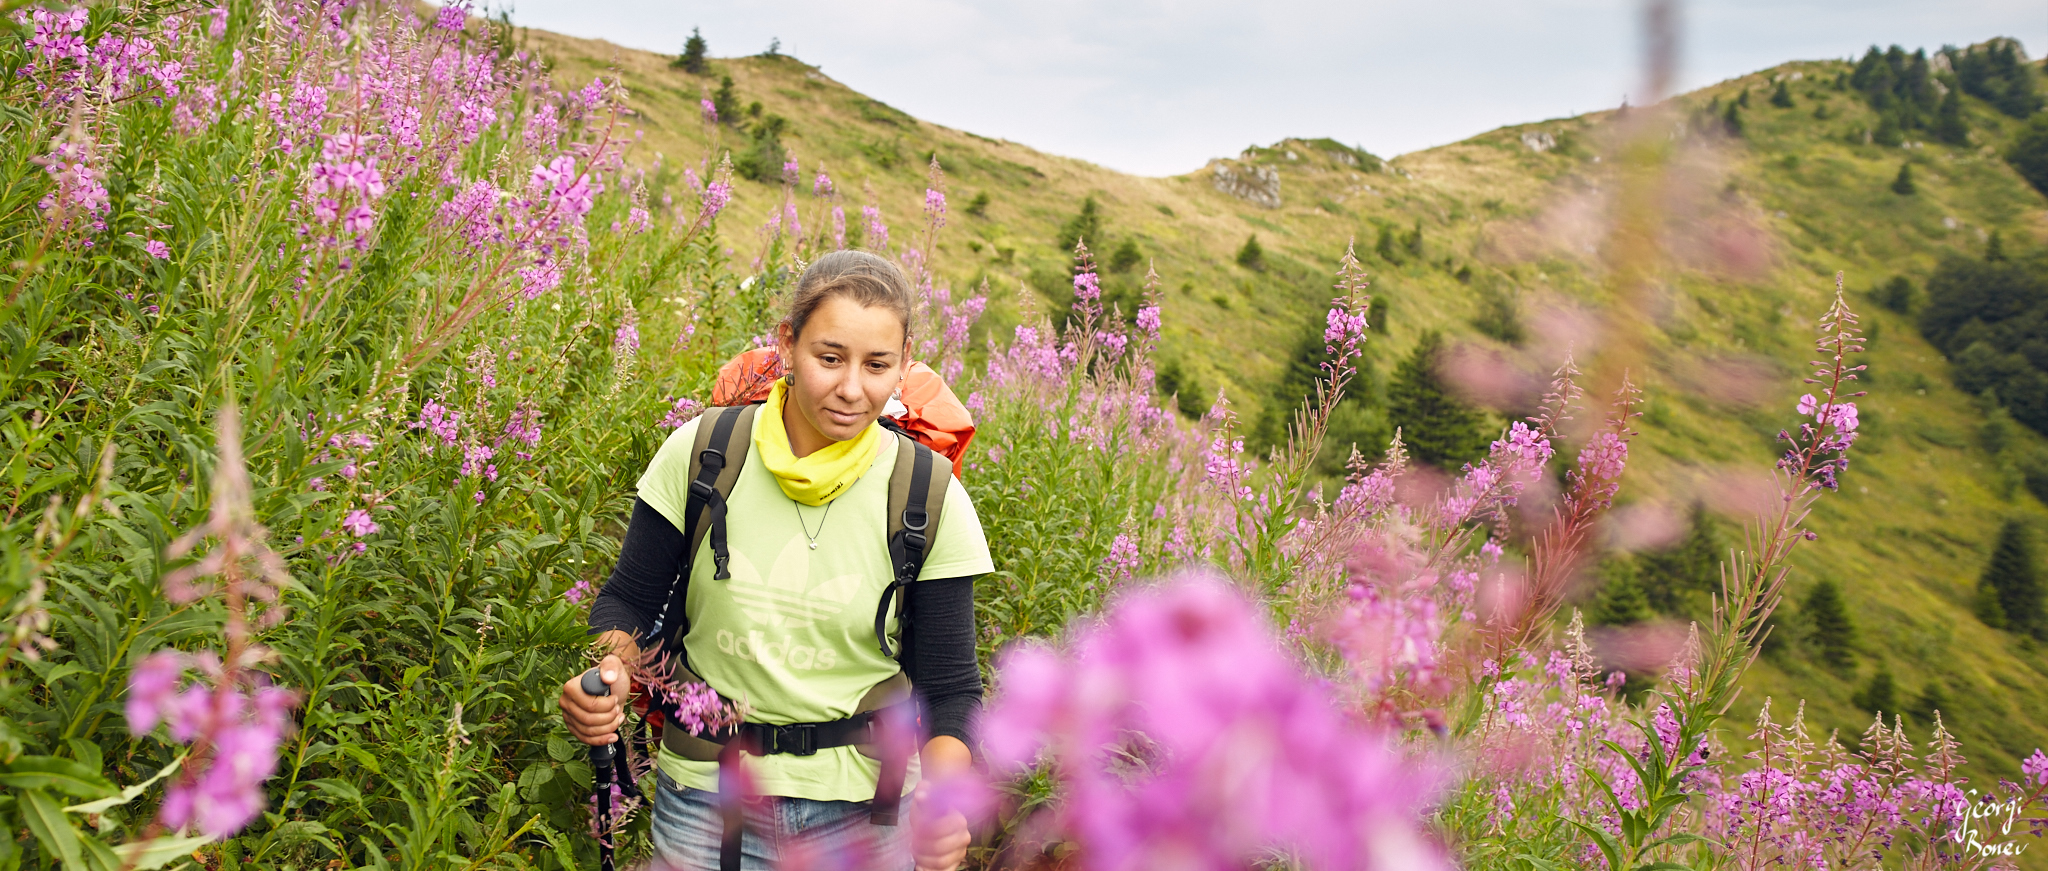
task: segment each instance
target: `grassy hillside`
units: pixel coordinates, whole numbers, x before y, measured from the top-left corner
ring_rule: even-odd
[[[1673,175],[1681,265],[1653,307],[1643,445],[1631,470],[1633,499],[1688,503],[1728,477],[1725,469],[1768,470],[1777,424],[1797,395],[1812,318],[1824,308],[1836,270],[1844,271],[1871,336],[1863,434],[1839,498],[1825,499],[1813,525],[1821,540],[1802,552],[1777,632],[1788,641],[1754,668],[1736,715],[1748,718],[1765,696],[1808,700],[1809,722],[1859,734],[1872,716],[1851,701],[1881,667],[1893,673],[1904,701],[1938,685],[1946,719],[1984,772],[2017,775],[2019,757],[2048,742],[2048,658],[2033,643],[1984,627],[1971,615],[1972,594],[2002,519],[2046,514],[2003,457],[2042,446],[2040,437],[2021,431],[2003,456],[1985,450],[1979,401],[1950,387],[1946,362],[1902,316],[1873,305],[1868,292],[1898,274],[1921,284],[1945,252],[1979,254],[1992,230],[2018,253],[2048,245],[2048,204],[1996,155],[2017,123],[1971,97],[1963,102],[1975,139],[1965,148],[1910,141],[1900,148],[1865,143],[1878,120],[1859,95],[1831,87],[1845,62],[1795,62],[1677,97],[1689,109],[1750,96],[1741,137],[1697,136]],[[1062,307],[1067,273],[1058,234],[1091,196],[1100,206],[1103,232],[1088,241],[1101,259],[1128,242],[1157,267],[1165,297],[1165,357],[1189,408],[1202,408],[1220,387],[1249,421],[1271,404],[1292,348],[1319,322],[1335,261],[1351,238],[1374,274],[1377,378],[1429,327],[1500,349],[1507,325],[1557,303],[1599,307],[1605,296],[1599,254],[1615,112],[1515,126],[1385,162],[1327,140],[1291,139],[1167,178],[1138,177],[916,120],[792,57],[716,59],[701,77],[670,67],[666,57],[536,31],[522,38],[554,63],[565,88],[610,69],[627,84],[643,135],[635,161],[695,166],[709,146],[696,102],[729,74],[740,105],[788,120],[780,138],[811,173],[822,161],[857,214],[864,185],[874,192],[899,241],[912,231],[931,154],[945,166],[953,204],[936,263],[957,293],[987,281],[993,301],[983,329],[1004,329],[1030,307]],[[1796,603],[1823,577],[1842,585],[1859,635],[1855,667],[1837,671],[1813,664]],[[738,261],[751,259],[758,227],[780,196],[773,183],[744,182],[720,233]],[[1762,410],[1726,389],[1729,368],[1763,374]],[[1109,299],[1136,300],[1143,263],[1106,281]],[[1255,234],[1266,255],[1263,270],[1238,266],[1235,254]],[[1915,194],[1895,194],[1890,185],[1904,162],[1914,164]],[[722,147],[747,148],[745,129],[721,126]],[[1778,78],[1789,83],[1790,108],[1765,100]],[[1219,188],[1219,172],[1238,180],[1239,197]],[[982,216],[965,209],[979,193],[989,198]]]

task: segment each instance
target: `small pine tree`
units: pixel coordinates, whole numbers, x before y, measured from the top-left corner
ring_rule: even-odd
[[[1078,213],[1062,227],[1059,243],[1063,251],[1072,252],[1077,243],[1092,240],[1099,242],[1103,229],[1103,218],[1096,200],[1090,195],[1085,198]]]
[[[1720,540],[1715,520],[1702,503],[1695,502],[1692,507],[1687,532],[1677,545],[1667,550],[1644,553],[1640,557],[1642,584],[1653,607],[1662,613],[1678,616],[1691,612],[1690,605],[1704,593],[1711,593],[1719,588]]]
[[[780,42],[779,37],[772,37],[770,43],[761,56],[765,58],[774,59],[781,57],[780,50]]]
[[[1898,693],[1895,678],[1887,665],[1881,664],[1865,688],[1858,692],[1853,700],[1858,706],[1875,713],[1891,715],[1895,720],[1899,714]]]
[[[2044,615],[2043,594],[2031,530],[2023,519],[2011,518],[2002,526],[1990,561],[1980,579],[1980,589],[1990,590],[2010,632],[2048,639],[2048,615]]]
[[[1390,422],[1401,430],[1403,440],[1412,458],[1441,468],[1453,469],[1484,456],[1491,441],[1480,414],[1454,397],[1445,386],[1440,375],[1440,359],[1444,349],[1441,335],[1433,330],[1423,335],[1410,355],[1396,369],[1388,389],[1388,411]]]
[[[1886,309],[1903,314],[1910,314],[1917,307],[1918,295],[1916,288],[1906,276],[1896,275],[1890,281],[1875,292],[1874,297],[1877,302]]]
[[[1128,272],[1142,261],[1143,255],[1133,239],[1125,238],[1112,253],[1107,265],[1110,272],[1119,273]]]
[[[1741,114],[1742,103],[1738,102],[1730,102],[1722,117],[1724,131],[1731,137],[1741,137],[1744,132],[1744,124]]]
[[[1596,626],[1626,626],[1647,621],[1656,616],[1650,601],[1637,577],[1638,573],[1625,556],[1607,562],[1600,572],[1604,581],[1592,607],[1589,617]]]
[[[723,75],[719,87],[713,94],[712,99],[715,111],[719,119],[726,123],[735,123],[739,117],[739,108],[733,80],[730,75]]]
[[[1890,189],[1896,194],[1904,196],[1914,194],[1916,189],[1912,174],[1912,166],[1910,162],[1902,164]]]
[[[1266,264],[1264,258],[1263,251],[1256,238],[1256,234],[1251,234],[1238,252],[1235,259],[1236,263],[1241,267],[1255,271],[1263,271]]]
[[[1750,107],[1750,91],[1746,87],[1739,95],[1735,102],[1736,105],[1746,109]]]
[[[1937,679],[1929,681],[1910,706],[1913,717],[1924,725],[1932,725],[1937,715],[1945,713],[1947,705],[1946,695],[1941,682]]]
[[[2048,194],[2048,113],[2038,113],[2013,137],[2004,157],[2023,178],[2039,191]]]
[[[682,69],[691,74],[702,74],[705,69],[706,52],[708,47],[698,28],[693,27],[692,35],[686,42],[683,52],[672,62],[672,66]]]
[[[1795,104],[1792,96],[1789,91],[1788,83],[1781,79],[1778,83],[1770,99],[1771,105],[1780,108],[1792,108]]]
[[[1421,258],[1424,252],[1422,221],[1418,218],[1409,232],[1403,235],[1401,242],[1403,248],[1410,257]]]
[[[1838,670],[1846,670],[1854,665],[1855,630],[1839,587],[1832,579],[1823,579],[1811,590],[1801,608],[1809,622],[1809,639],[1825,664]]]
[[[977,192],[964,209],[967,214],[977,217],[985,217],[987,208],[991,203],[991,196],[985,190]]]
[[[1938,109],[1933,133],[1935,139],[1946,144],[1957,146],[1967,146],[1969,142],[1969,130],[1967,121],[1962,112],[1961,94],[1959,90],[1951,89],[1943,99]]]
[[[1375,246],[1375,253],[1386,263],[1399,265],[1401,259],[1396,247],[1395,235],[1390,225],[1381,224]]]
[[[2004,262],[2007,258],[2003,250],[2001,232],[1994,230],[1987,236],[1984,260],[1989,263]]]

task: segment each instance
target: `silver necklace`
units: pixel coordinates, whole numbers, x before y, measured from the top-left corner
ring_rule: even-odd
[[[792,504],[796,511],[800,525],[808,541],[810,551],[818,548],[818,537],[822,535],[823,528],[827,520],[833,503],[828,501],[825,512],[821,516],[821,521],[816,534],[811,533],[807,524],[802,517],[800,504],[792,500]]]

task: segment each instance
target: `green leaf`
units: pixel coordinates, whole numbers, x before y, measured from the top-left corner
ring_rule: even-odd
[[[98,798],[117,791],[115,786],[94,770],[75,760],[46,756],[23,756],[17,758],[0,773],[0,785],[18,789],[51,788],[82,798]]]
[[[1612,836],[1603,830],[1577,820],[1567,820],[1570,824],[1579,829],[1592,839],[1607,861],[1610,871],[1618,871],[1622,867],[1619,846]]]
[[[186,856],[213,841],[210,837],[201,835],[188,837],[167,836],[122,845],[117,850],[122,859],[124,867],[138,871],[151,871],[173,860]]]
[[[567,739],[558,734],[549,734],[547,741],[547,751],[549,756],[557,762],[567,762],[578,757],[577,750]]]
[[[187,755],[181,755],[147,780],[121,790],[118,795],[90,802],[65,807],[63,810],[68,813],[91,814],[100,813],[128,802],[139,796],[150,787],[167,776],[181,765]]]
[[[21,793],[21,812],[31,832],[43,846],[46,853],[55,853],[68,869],[83,869],[83,860],[79,839],[69,820],[48,793],[41,789],[30,789]]]
[[[1631,871],[1693,871],[1688,865],[1670,862],[1658,862],[1638,865]]]

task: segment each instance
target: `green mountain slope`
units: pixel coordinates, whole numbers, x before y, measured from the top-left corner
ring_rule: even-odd
[[[2048,660],[2033,642],[1985,627],[1971,614],[1977,580],[2005,518],[2048,515],[2022,485],[2012,458],[2043,447],[2037,434],[2008,430],[2003,454],[1985,449],[1985,410],[1950,384],[1947,363],[1904,316],[1875,306],[1869,292],[1899,274],[1921,287],[1943,254],[1978,256],[1994,230],[2013,253],[2048,245],[2048,204],[1997,155],[2019,124],[1972,96],[1961,101],[1974,138],[1966,147],[1909,140],[1897,147],[1865,141],[1884,124],[1859,94],[1832,85],[1852,64],[1799,61],[1676,97],[1694,126],[1680,134],[1700,139],[1673,172],[1681,269],[1657,302],[1645,357],[1648,406],[1626,493],[1680,506],[1726,480],[1728,467],[1767,472],[1776,431],[1789,422],[1815,318],[1842,270],[1871,335],[1863,433],[1840,493],[1823,501],[1812,525],[1821,538],[1801,553],[1776,633],[1785,643],[1757,663],[1736,715],[1749,716],[1765,696],[1807,700],[1809,723],[1859,734],[1872,716],[1852,701],[1881,669],[1893,675],[1903,707],[1934,686],[1946,719],[1984,772],[2017,775],[2019,758],[2048,742]],[[1336,259],[1353,238],[1374,279],[1376,340],[1371,363],[1379,380],[1427,328],[1490,347],[1547,304],[1604,302],[1599,251],[1616,111],[1511,127],[1385,162],[1327,140],[1287,139],[1172,178],[1144,178],[915,120],[790,57],[714,59],[701,77],[670,67],[667,57],[530,30],[522,39],[554,62],[564,88],[604,72],[626,83],[644,136],[634,160],[646,166],[662,154],[667,185],[711,146],[696,103],[729,75],[747,129],[786,118],[779,140],[803,161],[804,221],[814,222],[808,178],[821,162],[837,181],[855,224],[864,186],[873,191],[899,243],[917,229],[927,159],[935,153],[947,172],[952,208],[935,260],[957,295],[986,281],[993,301],[982,330],[1005,330],[1031,308],[1064,306],[1067,256],[1059,235],[1091,196],[1099,206],[1101,231],[1088,241],[1101,261],[1129,242],[1141,262],[1106,279],[1107,297],[1135,302],[1146,260],[1157,264],[1166,318],[1163,358],[1187,409],[1200,410],[1222,388],[1249,423],[1271,406],[1300,337],[1319,326]],[[1858,634],[1850,668],[1826,668],[1799,638],[1810,622],[1795,605],[1823,578],[1839,583]],[[742,183],[719,232],[738,261],[752,258],[760,225],[781,197],[774,180]],[[1747,91],[1741,137],[1697,135]],[[1761,372],[1761,405],[1734,401],[1726,371]],[[721,125],[718,144],[739,152],[753,145],[744,128]],[[1236,255],[1253,235],[1265,254],[1262,270],[1239,266]],[[1913,164],[1914,193],[1892,190],[1903,163]],[[978,194],[988,198],[980,216],[966,213]],[[1790,107],[1769,100],[1781,80]]]

